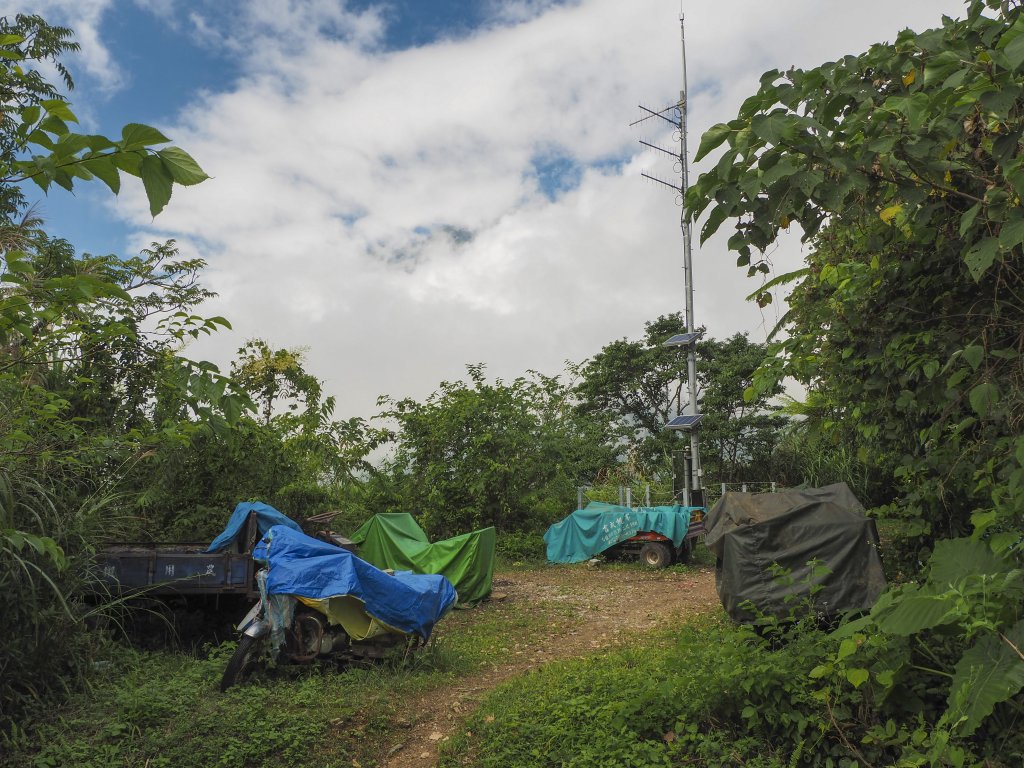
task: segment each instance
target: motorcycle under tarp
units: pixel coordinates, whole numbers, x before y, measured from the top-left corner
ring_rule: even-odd
[[[282,525],[271,527],[253,551],[253,559],[267,564],[266,591],[267,595],[289,595],[325,614],[331,622],[340,625],[353,640],[363,640],[384,632],[398,632],[428,640],[435,624],[454,606],[458,596],[450,581],[443,576],[396,572],[392,576],[345,550]]]
[[[360,556],[377,567],[412,571],[419,574],[442,574],[456,587],[460,604],[473,604],[485,598],[491,593],[493,574],[496,536],[494,527],[490,527],[432,543],[410,513],[385,513],[374,515],[349,537],[359,546]]]
[[[671,540],[674,548],[679,548],[688,531],[691,513],[695,508],[678,505],[633,508],[600,502],[591,502],[583,510],[577,510],[561,521],[549,527],[545,534],[547,561],[554,563],[575,563],[584,561],[605,550],[642,532],[655,532]]]

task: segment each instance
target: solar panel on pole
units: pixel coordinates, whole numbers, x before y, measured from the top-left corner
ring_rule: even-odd
[[[701,332],[686,332],[688,333],[678,334],[673,336],[663,343],[662,346],[669,347],[677,347],[688,346],[696,342],[701,336]]]
[[[694,414],[690,415],[684,415],[676,417],[666,424],[666,429],[672,429],[689,431],[697,427],[704,417],[704,414]]]

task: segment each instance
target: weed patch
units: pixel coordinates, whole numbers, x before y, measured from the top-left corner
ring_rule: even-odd
[[[838,652],[841,641],[812,626],[769,627],[764,637],[721,618],[708,618],[614,652],[551,664],[494,690],[483,702],[462,731],[443,748],[441,767],[460,766],[538,768],[545,766],[702,766],[742,765],[760,768],[850,768],[861,765],[896,765],[929,738],[927,723],[897,727],[904,702],[874,700],[871,685],[825,686],[812,674],[821,657]],[[1017,765],[1018,747],[1004,741],[1000,754],[992,752],[993,739],[961,742],[955,750],[964,758],[958,765]],[[889,739],[877,736],[890,729]]]
[[[75,696],[56,716],[8,738],[9,759],[0,759],[2,765],[43,767],[158,766],[320,766],[357,759],[369,750],[368,737],[389,727],[394,695],[406,695],[439,682],[450,673],[452,656],[440,642],[407,659],[398,658],[383,665],[338,671],[328,666],[280,667],[261,673],[254,682],[220,694],[217,687],[232,644],[214,649],[202,660],[178,654],[125,652],[119,667],[111,667],[108,679],[93,684],[91,691]]]
[[[142,652],[111,645],[116,654],[95,671],[86,690],[71,697],[63,707],[28,720],[0,743],[0,766],[7,768],[89,768],[148,765],[181,768],[192,766],[295,766],[376,765],[382,743],[396,730],[407,726],[401,703],[449,684],[463,676],[500,663],[511,647],[542,632],[558,615],[554,609],[519,610],[516,606],[497,601],[449,615],[426,648],[407,656],[398,655],[380,664],[338,670],[330,665],[282,666],[258,671],[250,683],[221,694],[217,688],[234,643],[207,648],[204,659],[174,652]]]

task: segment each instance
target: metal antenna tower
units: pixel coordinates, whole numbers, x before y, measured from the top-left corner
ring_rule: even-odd
[[[689,460],[685,462],[684,504],[691,506],[691,488],[695,503],[703,504],[702,473],[699,452],[699,439],[697,427],[701,418],[698,408],[696,381],[696,343],[701,334],[694,325],[694,296],[691,242],[691,229],[685,205],[685,198],[688,187],[687,119],[687,83],[684,16],[680,13],[680,26],[682,61],[682,86],[678,103],[657,111],[638,106],[646,115],[630,124],[635,126],[654,118],[660,118],[673,126],[679,142],[678,153],[640,139],[642,145],[672,157],[680,180],[671,182],[643,172],[644,177],[670,188],[675,192],[681,209],[680,223],[683,239],[683,254],[686,333],[674,337],[664,344],[687,349],[687,381],[691,412],[691,416],[680,416],[670,421],[665,427],[689,432]]]

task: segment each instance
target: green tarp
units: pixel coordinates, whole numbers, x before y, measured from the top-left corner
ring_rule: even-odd
[[[359,556],[379,568],[388,568],[398,571],[408,570],[422,574],[442,574],[457,588],[459,604],[472,604],[485,598],[491,593],[496,535],[493,527],[483,529],[441,541],[432,544],[410,513],[388,513],[375,515],[349,537],[359,546]]]
[[[576,511],[560,522],[550,526],[544,536],[548,561],[555,563],[574,563],[584,561],[618,543],[626,540],[640,532],[655,532],[671,539],[674,547],[679,548],[688,530],[692,508],[679,505],[633,508],[592,501],[585,509]]]
[[[732,619],[740,623],[753,621],[759,613],[785,618],[801,600],[811,600],[818,614],[831,615],[870,608],[887,585],[879,553],[879,541],[874,521],[864,515],[864,509],[845,482],[820,488],[798,489],[759,494],[728,492],[717,502],[708,514],[706,545],[717,557],[716,584],[722,604]],[[772,572],[775,564],[787,570],[789,578],[779,578]],[[819,570],[810,567],[813,560],[825,567]]]

